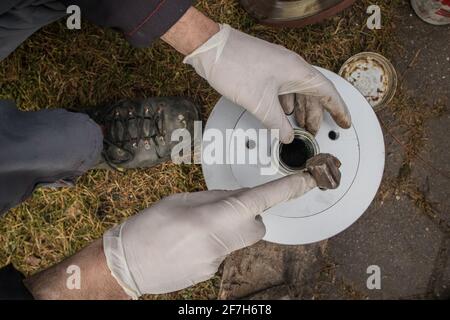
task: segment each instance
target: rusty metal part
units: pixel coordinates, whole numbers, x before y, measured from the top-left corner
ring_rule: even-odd
[[[335,189],[339,186],[341,178],[341,174],[339,168],[341,165],[340,161],[335,157],[330,154],[323,153],[309,159],[306,163],[306,171],[312,175],[316,181],[318,187],[325,190],[331,189]]]
[[[289,1],[269,0],[239,0],[246,11],[261,23],[281,27],[287,26],[292,27],[300,27],[318,22],[335,15],[353,4],[357,0],[293,0]]]
[[[395,94],[398,80],[396,71],[390,61],[380,54],[371,52],[361,52],[348,59],[342,66],[338,74],[356,87],[367,100],[375,110],[377,110],[389,103]]]

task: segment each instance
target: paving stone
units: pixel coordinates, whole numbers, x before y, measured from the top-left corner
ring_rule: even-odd
[[[443,232],[450,233],[450,199],[449,195],[450,189],[450,153],[449,144],[450,112],[448,111],[443,115],[436,119],[432,119],[427,123],[426,132],[427,142],[419,156],[427,162],[417,159],[412,166],[412,176],[413,180],[425,198],[430,204],[433,210],[433,215],[435,215],[436,221],[442,228]]]
[[[398,40],[398,44],[403,47],[392,59],[400,79],[405,86],[410,95],[423,99],[430,104],[436,102],[438,98],[449,101],[450,93],[450,42],[443,39],[450,39],[450,26],[437,26],[425,23],[416,16],[409,4],[401,7],[397,13],[401,18],[396,20],[396,33]]]
[[[236,252],[227,258],[224,264],[219,299],[301,299],[311,299],[315,283],[321,269],[321,256],[327,241],[303,246],[296,246],[280,245],[262,241],[252,246]]]
[[[433,293],[434,297],[441,299],[450,299],[450,237],[445,237],[441,242],[438,254],[435,260],[433,273],[429,280],[428,287],[428,291]]]
[[[289,249],[290,261],[282,260],[277,247],[261,248],[259,255],[255,251],[246,257],[246,251],[242,251],[237,260],[227,259],[224,287],[228,296],[240,297],[250,294],[252,290],[255,298],[292,298],[290,278],[282,275],[294,261],[305,258],[305,262],[293,273],[299,275],[297,283],[305,286],[305,291],[298,290],[294,298],[333,299],[367,299],[450,298],[450,242],[447,230],[450,218],[449,180],[423,164],[419,159],[411,164],[410,177],[436,213],[434,217],[425,212],[403,193],[392,195],[384,201],[375,201],[356,223],[340,234],[328,240],[327,247],[323,255],[316,250],[306,251],[301,247]],[[444,115],[427,120],[425,133],[428,141],[420,155],[447,175],[450,169],[448,141],[450,122],[448,110],[450,95],[450,42],[443,39],[450,39],[450,26],[438,27],[426,24],[415,15],[407,2],[397,12],[401,18],[396,21],[397,42],[404,48],[397,55],[390,57],[398,73],[401,84],[413,99],[422,99],[430,105],[438,102],[448,108]],[[384,181],[396,179],[401,171],[405,151],[392,136],[385,131],[386,161]],[[372,265],[380,266],[381,273],[381,290],[368,290],[366,283],[368,277],[367,268]],[[404,133],[396,125],[396,120],[386,109],[377,113],[383,123],[389,124],[397,139],[405,139]],[[242,279],[241,285],[236,285],[235,279]],[[248,268],[243,272],[238,267]],[[262,290],[255,293],[255,287]],[[269,266],[261,267],[269,261]]]
[[[433,272],[434,263],[439,250],[443,236],[438,226],[415,207],[411,200],[403,196],[399,200],[393,199],[383,204],[379,209],[367,211],[359,221],[339,235],[329,240],[327,251],[331,259],[336,265],[336,277],[362,295],[371,298],[390,298],[427,297],[432,295],[428,287],[429,280]],[[367,268],[372,265],[378,265],[381,270],[381,290],[368,290],[366,284],[368,276]]]
[[[374,203],[358,222],[338,236],[329,240],[328,255],[333,264],[337,264],[332,275],[334,285],[321,288],[323,296],[328,297],[352,298],[354,296],[373,298],[441,298],[449,295],[450,280],[448,274],[449,265],[448,236],[446,230],[449,220],[449,180],[428,167],[419,159],[411,164],[411,176],[414,184],[431,204],[436,213],[436,217],[430,216],[416,207],[413,201],[401,193],[390,197],[383,203]],[[426,123],[425,135],[428,139],[421,156],[441,171],[448,174],[450,163],[447,137],[450,125],[448,113],[448,103],[450,95],[450,42],[441,40],[450,38],[450,26],[438,27],[426,24],[415,15],[409,5],[404,4],[397,14],[402,18],[396,21],[398,44],[404,48],[395,55],[390,57],[398,73],[401,85],[413,99],[422,99],[430,105],[438,102],[447,107],[447,112],[439,118],[431,119]],[[385,131],[386,161],[384,180],[396,178],[400,173],[404,155],[403,149],[393,137]],[[373,264],[380,265],[382,276],[382,290],[368,290],[366,286],[367,277],[366,268]],[[403,141],[404,133],[395,125],[397,120],[385,110],[377,113],[382,122],[388,124],[396,138]]]

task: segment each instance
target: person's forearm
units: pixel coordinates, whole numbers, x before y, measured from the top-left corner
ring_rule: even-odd
[[[193,7],[190,7],[178,22],[169,29],[161,38],[164,41],[184,55],[188,55],[207,41],[211,37],[219,31],[220,29],[218,24]]]
[[[76,299],[82,300],[93,299],[112,299],[119,300],[129,299],[129,297],[123,290],[113,277],[107,265],[105,256],[103,250],[103,243],[101,238],[74,255],[59,263],[26,279],[24,282],[35,299],[59,299],[63,300]],[[69,266],[76,266],[79,271],[80,288],[71,288],[67,285],[68,279],[79,275],[67,273]]]

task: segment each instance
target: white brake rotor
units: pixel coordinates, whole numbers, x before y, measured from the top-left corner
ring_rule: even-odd
[[[278,205],[268,210],[262,215],[267,231],[264,241],[286,244],[306,244],[326,239],[333,236],[347,228],[359,218],[371,203],[378,189],[383,173],[385,156],[383,135],[375,113],[370,105],[358,90],[341,77],[325,69],[316,68],[332,81],[348,106],[352,119],[352,128],[345,130],[337,126],[329,114],[325,113],[324,119],[316,138],[321,153],[329,153],[335,155],[342,163],[341,169],[342,177],[340,186],[334,190],[323,191],[316,188],[299,198]],[[232,190],[244,187],[252,187],[282,177],[281,173],[274,175],[261,175],[260,165],[201,164],[208,189]],[[205,129],[218,129],[225,135],[225,129],[258,129],[264,127],[258,120],[241,107],[234,104],[225,98],[221,98],[212,112]],[[330,131],[337,132],[337,139],[333,140],[328,136]],[[294,127],[298,127],[291,115],[290,120]],[[228,153],[229,146],[225,146]]]

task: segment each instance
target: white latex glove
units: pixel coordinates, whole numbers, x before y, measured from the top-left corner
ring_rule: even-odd
[[[130,297],[136,298],[143,294],[157,294],[170,292],[182,289],[211,278],[227,255],[234,251],[251,245],[262,239],[265,233],[265,228],[259,215],[274,205],[300,196],[317,186],[325,189],[338,187],[340,180],[339,168],[340,162],[330,155],[322,154],[314,158],[308,163],[306,171],[279,179],[254,188],[231,191],[208,191],[178,194],[166,198],[105,233],[103,240],[104,251],[109,269],[114,277]]]
[[[108,266],[112,274],[130,297],[136,298],[143,294],[158,294],[176,291],[193,285],[211,278],[227,255],[234,251],[251,245],[262,239],[265,234],[265,227],[258,215],[275,204],[300,196],[317,185],[314,179],[308,172],[294,175],[251,189],[244,189],[232,191],[208,191],[178,194],[166,198],[151,207],[132,217],[122,224],[108,231],[103,238],[103,244]]]
[[[323,115],[323,109],[327,110],[340,127],[349,128],[351,124],[351,118],[346,106],[339,94],[332,83],[297,54],[281,46],[269,43],[236,30],[227,25],[220,25],[220,31],[192,53],[185,58],[184,62],[193,66],[199,75],[206,79],[213,88],[233,102],[243,107],[253,114],[269,128],[280,129],[280,142],[287,143],[292,141],[294,136],[293,129],[285,115],[294,112],[299,125],[314,134],[318,131]]]

